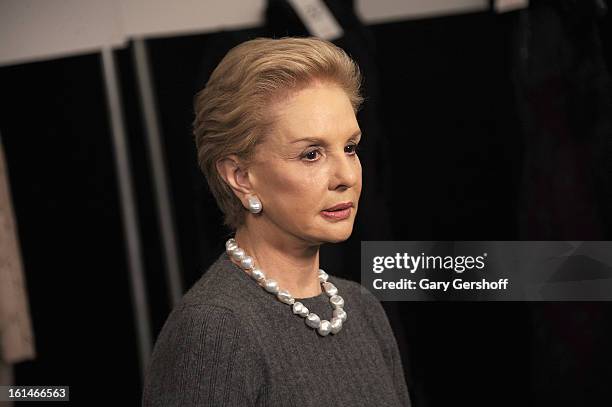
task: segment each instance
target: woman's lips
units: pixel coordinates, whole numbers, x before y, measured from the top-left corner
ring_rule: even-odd
[[[325,218],[332,220],[341,220],[345,219],[349,217],[352,209],[351,207],[342,210],[332,211],[321,211],[322,216]]]

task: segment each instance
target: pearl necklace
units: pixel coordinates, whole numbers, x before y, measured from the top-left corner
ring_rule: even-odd
[[[305,324],[311,328],[316,330],[322,336],[328,335],[329,333],[336,334],[342,329],[343,324],[347,318],[347,314],[344,310],[344,301],[342,297],[338,295],[337,287],[332,283],[327,281],[329,276],[324,270],[319,269],[318,278],[324,292],[330,297],[329,300],[333,309],[333,317],[331,321],[325,320],[321,320],[317,314],[311,312],[300,302],[296,302],[293,296],[286,290],[279,288],[277,281],[266,278],[262,270],[255,267],[253,258],[247,255],[243,249],[238,247],[235,239],[231,238],[226,241],[226,251],[229,256],[235,260],[240,262],[240,267],[244,270],[263,288],[268,292],[276,296],[279,301],[292,306],[293,313],[301,317],[305,318]]]

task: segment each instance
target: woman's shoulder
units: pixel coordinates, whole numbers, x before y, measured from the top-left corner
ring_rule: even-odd
[[[207,302],[182,302],[171,311],[156,341],[147,371],[143,393],[143,406],[199,405],[199,400],[206,399],[211,401],[211,405],[222,405],[230,400],[229,405],[240,405],[253,404],[262,380],[257,373],[262,371],[264,363],[259,349],[241,320],[231,308]],[[239,363],[242,369],[234,369]]]
[[[224,364],[231,364],[235,361],[250,365],[252,373],[262,369],[263,360],[259,342],[254,336],[252,322],[236,307],[222,301],[219,296],[200,301],[183,300],[173,308],[167,317],[156,339],[152,357],[156,370],[173,369],[186,358],[193,361],[195,370],[203,367]]]
[[[199,335],[217,331],[222,325],[224,330],[234,331],[248,329],[242,323],[244,318],[241,318],[240,310],[244,303],[244,291],[243,282],[236,276],[231,276],[232,270],[228,270],[227,261],[223,258],[224,252],[208,268],[202,275],[185,293],[169,313],[159,335],[159,339],[164,340],[164,336],[172,332],[179,332],[183,334],[189,334],[198,331]]]
[[[200,277],[187,291],[183,296],[177,306],[188,307],[205,307],[217,309],[218,312],[231,311],[243,301],[243,296],[241,294],[245,288],[244,276],[235,275],[237,274],[233,264],[225,252],[222,252]]]
[[[177,335],[177,333],[188,334],[196,332],[200,335],[209,332],[216,332],[222,328],[226,330],[235,330],[239,328],[239,323],[232,309],[214,304],[204,302],[200,303],[180,303],[172,309],[165,322],[160,333],[158,340],[162,338],[165,334]]]

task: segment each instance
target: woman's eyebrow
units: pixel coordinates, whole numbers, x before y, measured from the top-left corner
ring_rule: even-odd
[[[304,137],[306,138],[302,138],[291,141],[291,144],[301,142],[308,142],[315,143],[323,145],[327,145],[327,141],[320,138],[314,137]],[[346,139],[349,140],[353,138],[357,138],[361,136],[361,132],[360,129]]]

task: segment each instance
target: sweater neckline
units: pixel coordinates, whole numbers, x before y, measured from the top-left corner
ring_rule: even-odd
[[[228,254],[224,251],[222,255],[223,261],[229,264],[229,266],[233,269],[231,273],[237,277],[241,280],[246,282],[258,291],[266,295],[271,295],[262,288],[242,269],[237,265],[231,261]],[[306,306],[318,303],[328,302],[329,298],[323,289],[321,293],[313,297],[295,298],[295,302],[300,302]],[[329,281],[333,283],[333,277],[329,275]]]

